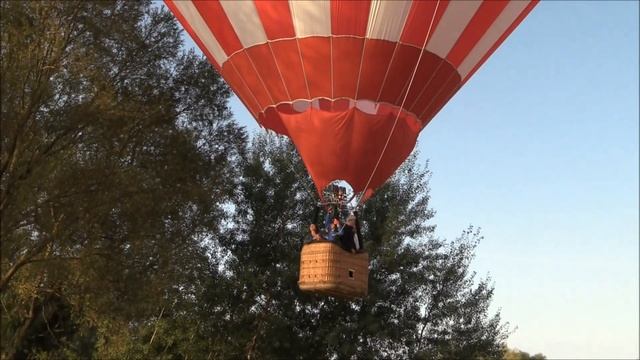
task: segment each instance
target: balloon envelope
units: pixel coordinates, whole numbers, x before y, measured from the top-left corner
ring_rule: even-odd
[[[386,181],[413,150],[419,133],[447,102],[486,60],[536,5],[537,1],[365,1],[203,1],[165,0],[166,4],[259,123],[264,127],[291,138],[298,150],[319,192],[334,179],[347,180],[355,192],[364,192],[365,198]]]

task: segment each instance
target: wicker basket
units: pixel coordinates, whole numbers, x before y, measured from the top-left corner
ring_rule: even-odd
[[[298,284],[302,291],[316,293],[344,298],[366,297],[368,286],[368,256],[366,252],[354,254],[345,251],[338,245],[331,242],[323,241],[308,243],[302,247],[300,262],[300,272]]]

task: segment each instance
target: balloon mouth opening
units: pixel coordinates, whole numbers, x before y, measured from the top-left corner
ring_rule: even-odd
[[[337,179],[330,182],[322,191],[323,202],[330,203],[340,204],[345,205],[353,205],[353,204],[357,198],[352,186],[345,180]]]

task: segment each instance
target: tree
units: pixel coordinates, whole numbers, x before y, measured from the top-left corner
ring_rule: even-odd
[[[454,358],[501,357],[507,333],[506,326],[500,323],[500,314],[488,315],[488,308],[493,291],[488,278],[475,282],[475,275],[469,271],[469,264],[481,235],[474,229],[469,227],[457,241],[449,242],[434,237],[435,226],[429,223],[435,213],[428,206],[428,169],[417,166],[415,156],[411,157],[398,172],[363,208],[364,235],[371,260],[369,295],[363,300],[352,302],[300,293],[297,287],[298,250],[307,230],[315,200],[310,180],[292,146],[287,140],[258,136],[249,151],[241,182],[242,199],[237,208],[237,226],[223,245],[229,250],[230,281],[237,287],[233,294],[233,308],[227,317],[236,325],[223,330],[228,338],[226,352],[232,357],[263,358],[349,357],[368,358],[408,357],[417,358]]]
[[[168,314],[193,301],[211,268],[206,241],[220,231],[228,214],[225,206],[235,198],[236,165],[245,149],[246,134],[232,119],[226,103],[231,91],[204,59],[182,51],[179,29],[171,15],[147,2],[74,2],[1,2],[1,99],[2,149],[0,160],[2,241],[2,275],[0,282],[2,306],[2,354],[8,358],[30,357],[41,352],[60,357],[85,357],[118,358],[128,349],[150,351],[159,313]]]
[[[316,202],[312,183],[289,140],[260,135],[248,145],[245,131],[233,121],[227,103],[231,92],[206,60],[182,49],[179,28],[171,14],[149,2],[121,2],[1,2],[1,98],[0,211],[2,244],[0,288],[2,356],[7,358],[190,359],[227,358],[500,358],[508,331],[498,315],[487,311],[494,290],[489,278],[479,279],[468,268],[481,235],[471,227],[453,242],[436,237],[429,204],[428,169],[417,164],[414,155],[361,211],[364,235],[371,260],[369,297],[354,302],[302,293],[297,288],[298,255]]]

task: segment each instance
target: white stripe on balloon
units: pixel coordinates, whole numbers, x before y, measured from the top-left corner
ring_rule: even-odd
[[[174,1],[173,3],[197,35],[221,67],[228,57],[227,55],[212,33],[205,21],[201,16],[194,4],[190,1]]]
[[[375,0],[371,3],[366,36],[367,38],[388,40],[396,43],[400,39],[411,5],[411,1],[404,0],[402,1],[385,1]]]
[[[289,4],[292,14],[296,37],[323,36],[331,36],[331,24],[330,1],[326,0],[319,1],[297,0],[291,0]]]
[[[513,23],[516,19],[529,4],[530,1],[512,1],[505,7],[500,15],[496,19],[489,29],[485,33],[481,39],[476,43],[474,47],[459,66],[458,70],[464,83],[465,78],[495,43]]]
[[[455,44],[482,2],[478,1],[451,1],[448,5],[446,9],[426,47],[426,49],[444,59]]]
[[[267,38],[265,30],[253,1],[221,1],[220,3],[241,43],[244,48],[247,48],[257,44],[267,43]]]

